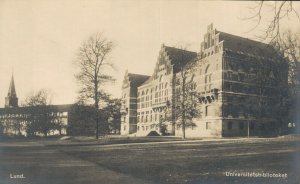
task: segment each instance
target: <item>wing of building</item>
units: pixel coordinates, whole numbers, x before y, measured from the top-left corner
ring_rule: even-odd
[[[19,107],[18,103],[18,99],[17,95],[13,76],[12,76],[8,92],[7,97],[5,97],[5,107],[0,109],[0,137],[3,135],[15,136],[13,135],[27,136],[32,135],[36,136],[53,135],[94,135],[95,129],[95,123],[93,118],[95,112],[93,107],[87,106],[83,106],[74,104],[54,105],[43,105],[31,106]]]
[[[195,90],[198,100],[197,107],[200,113],[200,116],[193,118],[194,125],[185,127],[187,137],[212,137],[239,136],[267,134],[271,132],[279,125],[284,128],[286,126],[284,117],[287,113],[284,101],[286,93],[288,78],[288,65],[283,55],[270,46],[266,44],[226,33],[216,30],[212,24],[209,25],[198,53],[189,51],[182,49],[162,45],[152,76],[139,75],[126,72],[123,83],[122,90],[122,96],[123,102],[122,111],[121,134],[126,135],[133,134],[137,136],[145,136],[154,132],[161,134],[160,129],[161,122],[166,125],[166,132],[171,135],[181,136],[182,132],[182,127],[175,114],[176,110],[177,92],[180,87],[177,82],[180,78],[183,70],[192,62],[196,63],[194,68],[189,71],[189,80],[195,81]],[[167,120],[166,115],[173,117]]]

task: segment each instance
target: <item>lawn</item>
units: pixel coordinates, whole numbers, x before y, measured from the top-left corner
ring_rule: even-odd
[[[220,141],[170,142],[164,143],[103,145],[77,146],[64,147],[60,148],[64,153],[96,164],[101,167],[148,181],[156,183],[294,183],[299,181],[299,141],[277,138],[279,139],[236,140]],[[287,173],[288,178],[259,178],[237,177],[226,177],[224,172],[249,172],[272,173]]]

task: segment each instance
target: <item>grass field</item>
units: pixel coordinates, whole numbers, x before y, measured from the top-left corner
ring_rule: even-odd
[[[64,150],[66,153],[91,162],[96,163],[100,166],[117,172],[126,174],[149,181],[156,183],[209,183],[256,182],[271,183],[292,182],[298,180],[299,168],[293,168],[299,161],[299,145],[297,141],[292,141],[285,139],[256,139],[252,140],[240,139],[223,141],[199,141],[179,142],[173,143],[169,142],[163,143],[139,144],[126,145],[91,146],[85,149],[75,147]],[[225,177],[224,172],[236,172],[281,173],[287,173],[289,178],[249,178]]]
[[[25,183],[36,184],[48,183],[55,184],[60,183],[64,184],[83,183],[203,183],[244,183],[299,183],[299,155],[300,151],[299,144],[299,139],[282,138],[262,139],[231,139],[203,140],[175,141],[170,138],[137,138],[129,139],[131,144],[123,144],[129,140],[119,138],[106,140],[106,143],[94,140],[90,141],[59,141],[55,140],[39,141],[9,141],[0,143],[0,181],[6,181],[3,183]],[[233,172],[238,173],[245,172],[268,173],[287,173],[287,178],[278,178],[230,177],[226,176],[225,172]],[[12,172],[24,173],[27,179],[19,180],[13,180],[8,178],[8,174]]]

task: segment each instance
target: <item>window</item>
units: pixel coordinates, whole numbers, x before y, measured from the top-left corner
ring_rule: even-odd
[[[244,124],[245,123],[241,122],[239,124],[239,129],[242,130],[244,129]]]
[[[211,129],[211,122],[206,122],[206,130]]]
[[[208,69],[210,69],[210,65],[207,65],[206,69],[205,70],[205,82],[204,80],[205,84],[205,91],[211,90],[209,89],[212,88],[208,85],[211,83],[212,79],[212,74],[210,70]]]
[[[209,105],[205,107],[205,115],[208,116],[214,116],[214,110],[213,106]]]
[[[244,81],[245,75],[243,73],[239,73],[238,75],[239,81]]]
[[[228,79],[231,80],[232,78],[232,72],[228,72]]]
[[[232,122],[228,122],[227,127],[228,130],[231,130],[232,128]]]
[[[250,129],[253,130],[254,128],[254,122],[251,122],[250,125]]]

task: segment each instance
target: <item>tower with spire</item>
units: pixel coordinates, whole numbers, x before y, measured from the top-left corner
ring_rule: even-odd
[[[14,81],[14,77],[13,74],[11,79],[9,88],[7,97],[5,99],[5,108],[11,108],[18,107],[18,100],[15,87]]]

